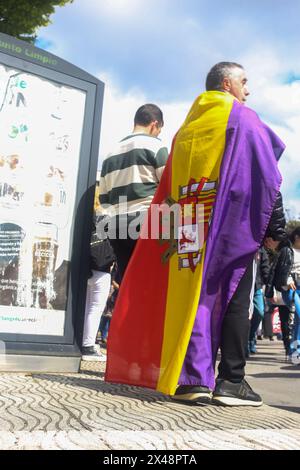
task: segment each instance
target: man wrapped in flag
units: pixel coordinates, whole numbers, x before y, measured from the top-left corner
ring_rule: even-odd
[[[280,192],[281,177],[276,163],[284,150],[283,142],[259,119],[255,112],[243,105],[249,94],[246,75],[242,65],[230,62],[221,62],[213,67],[207,76],[206,91],[196,99],[183,125],[175,137],[169,159],[134,253],[126,272],[112,320],[108,343],[106,381],[153,388],[183,402],[196,403],[212,400],[223,405],[242,405],[261,406],[262,400],[244,379],[251,304],[255,277],[255,255],[262,244],[275,249],[281,239],[285,238],[283,209]],[[164,219],[168,207],[176,209],[171,232],[168,237]],[[221,349],[221,359],[216,382],[214,369],[219,348]],[[158,237],[155,235],[157,224],[156,207],[161,209]]]

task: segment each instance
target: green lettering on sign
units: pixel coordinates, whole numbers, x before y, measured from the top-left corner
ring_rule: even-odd
[[[41,54],[27,48],[26,47],[25,51],[19,46],[12,43],[7,42],[3,41],[0,40],[0,49],[4,49],[6,51],[8,50],[14,52],[18,54],[27,56],[45,64],[56,65],[57,61],[46,55]],[[26,82],[24,87],[25,89],[26,87]],[[22,84],[19,85],[23,88]]]
[[[50,58],[50,57],[43,55],[40,54],[26,48],[25,51],[25,55],[27,56],[35,59],[46,64],[56,65],[57,63],[57,61]]]

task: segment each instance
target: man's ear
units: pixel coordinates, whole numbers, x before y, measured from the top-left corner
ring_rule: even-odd
[[[152,123],[151,121],[150,128],[150,135],[152,135],[154,131],[155,132],[157,128],[158,121],[153,121]]]
[[[231,82],[229,78],[227,77],[226,76],[223,80],[223,87],[224,91],[230,92],[231,90]]]

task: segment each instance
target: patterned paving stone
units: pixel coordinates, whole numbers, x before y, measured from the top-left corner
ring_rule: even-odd
[[[51,431],[17,432],[13,433],[0,431],[0,449],[5,450],[125,450],[146,450],[150,451],[161,450],[275,450],[299,450],[300,430],[250,430],[244,430],[226,431],[130,431],[125,432],[117,431],[104,432],[98,431]]]
[[[80,374],[0,374],[0,449],[9,449],[155,449],[295,449],[299,448],[300,436],[300,414],[265,405],[258,409],[249,407],[235,408],[227,408],[212,406],[189,406],[171,401],[169,397],[151,390],[128,386],[105,383],[103,379],[105,365],[97,363],[83,363]]]

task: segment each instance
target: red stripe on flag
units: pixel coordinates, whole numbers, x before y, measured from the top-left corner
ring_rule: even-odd
[[[168,243],[160,245],[158,240],[139,239],[122,283],[113,315],[109,333],[106,375],[105,380],[110,382],[127,383],[156,389],[159,377],[162,348],[164,333],[164,327],[168,289],[169,263],[162,264],[162,257],[168,248]],[[171,192],[171,164],[172,158],[170,157],[154,200],[152,204],[158,204],[164,202]],[[136,279],[141,287],[138,291],[135,287]],[[149,210],[148,215],[148,221],[151,215]],[[130,315],[130,322],[126,321]]]

